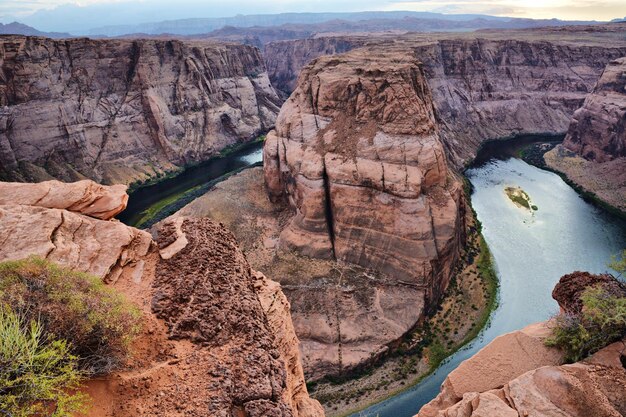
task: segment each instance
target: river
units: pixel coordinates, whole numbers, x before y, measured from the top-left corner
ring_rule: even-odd
[[[245,145],[225,156],[216,157],[202,163],[187,168],[177,175],[163,180],[155,184],[141,187],[129,194],[128,207],[116,218],[128,225],[139,227],[147,227],[157,220],[173,213],[204,193],[213,185],[232,173],[261,162],[263,145],[262,140]],[[146,217],[150,212],[150,218]]]
[[[448,359],[431,375],[415,386],[354,416],[407,417],[415,415],[423,405],[435,397],[447,374],[499,335],[522,328],[529,324],[547,319],[558,311],[558,306],[551,296],[552,289],[562,275],[578,270],[600,273],[607,271],[611,256],[626,248],[626,224],[586,202],[556,174],[538,168],[512,156],[511,145],[506,143],[486,147],[477,159],[478,165],[465,172],[473,186],[472,204],[483,227],[483,235],[491,250],[500,282],[499,306],[492,314],[490,323],[474,341]],[[534,212],[515,206],[503,192],[506,186],[517,186],[525,190],[539,210]]]

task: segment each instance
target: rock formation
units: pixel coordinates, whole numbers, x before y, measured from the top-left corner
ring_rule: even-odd
[[[110,220],[125,209],[128,201],[125,185],[103,186],[89,180],[84,180],[72,183],[63,183],[59,181],[48,181],[30,184],[0,182],[0,205],[13,204],[17,202],[24,205],[50,208],[63,209],[103,220]]]
[[[566,137],[563,146],[587,159],[600,163],[620,158],[626,158],[626,57],[609,62],[592,93],[587,96],[582,107],[575,112]]]
[[[562,145],[547,153],[544,158],[548,166],[563,173],[572,181],[614,207],[626,213],[626,57],[609,62],[592,93],[587,96],[582,107],[575,112],[566,137]]]
[[[83,39],[55,40],[35,37],[3,36],[0,40],[0,178],[5,180],[36,181],[55,178],[66,181],[90,178],[101,183],[127,183],[206,159],[231,144],[252,139],[273,126],[281,102],[270,84],[259,50],[252,47],[208,41],[147,40],[99,40]]]
[[[419,62],[413,57],[369,48],[366,52],[356,51],[337,57],[320,58],[303,71],[297,88],[280,112],[275,131],[268,135],[264,149],[264,168],[267,187],[271,200],[286,200],[295,210],[295,215],[281,234],[279,244],[281,248],[317,258],[335,259],[379,271],[418,290],[405,302],[413,307],[417,319],[435,303],[450,279],[451,269],[457,258],[463,232],[462,217],[463,207],[461,183],[447,168],[443,147],[439,139],[430,93]],[[398,338],[415,324],[415,320],[393,331]],[[346,329],[345,344],[354,343],[360,337]],[[354,364],[354,360],[363,358],[352,357],[345,365]]]
[[[626,370],[623,364],[626,360],[626,340],[619,341],[602,349],[583,361],[569,365],[561,365],[564,356],[558,349],[545,347],[544,341],[551,333],[551,322],[543,322],[528,327],[522,330],[500,336],[449,374],[442,385],[440,394],[432,401],[424,406],[416,417],[459,417],[552,416],[556,417],[623,416],[626,412]],[[589,286],[602,285],[610,291],[626,296],[626,288],[613,277],[606,275],[598,276],[583,272],[577,272],[562,277],[552,294],[563,310],[573,315],[580,310],[580,294]]]
[[[609,62],[626,54],[626,46],[623,41],[612,45],[578,44],[562,41],[515,40],[516,35],[509,39],[505,31],[500,36],[484,33],[485,38],[456,38],[449,34],[440,36],[439,41],[424,35],[403,35],[392,38],[371,36],[367,41],[358,37],[342,37],[268,43],[264,52],[272,80],[279,89],[289,92],[293,88],[299,70],[310,59],[320,55],[345,51],[360,47],[370,48],[404,49],[404,53],[413,55],[422,63],[426,81],[431,91],[441,138],[449,158],[455,167],[459,168],[474,157],[481,143],[486,140],[531,133],[563,133],[567,131],[571,116],[581,105]]]
[[[93,398],[93,406],[87,415],[100,417],[161,416],[248,416],[323,417],[320,404],[308,397],[298,350],[298,341],[293,331],[288,304],[279,286],[251,269],[232,235],[221,226],[207,219],[191,220],[182,218],[164,225],[155,243],[149,234],[113,221],[100,220],[81,214],[85,207],[71,200],[64,204],[59,199],[45,200],[39,197],[46,188],[54,189],[58,196],[77,196],[76,189],[98,189],[101,195],[119,195],[119,187],[104,187],[83,182],[64,186],[60,183],[36,184],[22,188],[0,185],[13,199],[13,204],[0,204],[0,261],[20,259],[30,255],[37,255],[72,268],[99,276],[139,306],[143,313],[144,328],[133,346],[134,356],[129,360],[126,368],[100,379],[89,381],[86,390]],[[47,200],[53,207],[62,206],[68,208],[45,208]]]

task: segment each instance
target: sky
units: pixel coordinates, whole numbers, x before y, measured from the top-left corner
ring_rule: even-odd
[[[566,20],[608,20],[626,16],[626,0],[227,0],[18,0],[0,0],[0,22],[6,23],[16,20],[32,25],[42,30],[62,30],[64,25],[72,24],[77,27],[96,24],[99,19],[102,25],[136,23],[195,17],[224,17],[239,14],[257,14],[291,12],[323,12],[395,10],[429,11],[445,13],[475,13],[502,16],[534,18],[556,18]],[[84,19],[85,14],[91,19]]]

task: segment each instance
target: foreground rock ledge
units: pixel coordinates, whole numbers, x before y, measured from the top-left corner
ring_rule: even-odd
[[[618,417],[626,415],[626,370],[623,364],[626,350],[626,339],[609,345],[583,361],[568,365],[562,365],[564,355],[558,349],[545,347],[545,340],[551,333],[551,322],[543,322],[529,326],[522,330],[500,336],[450,373],[442,385],[440,394],[420,410],[416,417],[517,417],[521,416],[552,417]],[[587,286],[601,285],[610,293],[620,296],[626,296],[626,287],[610,275],[594,275],[584,272],[576,272],[562,277],[552,294],[564,311],[570,313],[580,312],[580,295]]]
[[[106,221],[61,209],[18,204],[0,205],[0,261],[21,259],[30,255],[37,255],[77,270],[97,275],[120,291],[143,310],[144,326],[132,349],[135,353],[125,369],[97,380],[88,381],[86,389],[93,399],[93,406],[87,415],[95,417],[170,416],[322,417],[324,413],[319,403],[308,397],[296,338],[289,313],[289,305],[277,284],[252,270],[231,234],[221,226],[207,219],[199,220],[180,219],[178,225],[166,224],[159,234],[158,245],[163,251],[178,242],[167,259],[162,259],[157,250],[157,245],[149,234],[113,221]],[[42,202],[25,192],[23,202]],[[68,190],[59,190],[60,195],[71,194]],[[40,189],[32,188],[36,196]]]

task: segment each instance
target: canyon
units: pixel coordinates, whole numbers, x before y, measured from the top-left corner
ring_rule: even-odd
[[[563,144],[545,154],[544,159],[549,167],[565,174],[571,181],[597,196],[601,200],[626,213],[626,57],[609,62],[592,93],[588,95],[583,104],[574,114]]]
[[[324,408],[309,396],[305,382],[349,375],[380,363],[432,316],[460,269],[472,263],[467,252],[468,233],[477,232],[462,172],[486,141],[526,134],[567,134],[564,142],[545,155],[547,165],[614,207],[624,210],[626,143],[625,119],[626,23],[599,29],[564,28],[529,31],[319,37],[266,43],[262,52],[251,46],[196,39],[57,40],[18,36],[0,36],[0,180],[0,195],[0,261],[36,255],[97,276],[141,306],[148,326],[137,341],[138,357],[116,375],[88,382],[87,391],[98,401],[93,416],[160,415],[323,416]],[[574,387],[600,384],[609,397],[626,397],[619,342],[576,365],[562,365],[562,353],[544,346],[549,322],[500,337],[449,376],[441,393],[419,416],[518,415],[564,395],[557,388],[540,397],[544,385],[562,381]],[[262,166],[235,174],[147,232],[125,226],[114,219],[127,205],[126,184],[156,179],[202,161],[266,133]],[[598,404],[597,413],[621,413],[623,404],[598,399],[604,394],[584,388],[589,403]]]
[[[290,93],[301,70],[309,58],[310,53],[312,57],[361,48],[391,48],[413,56],[422,63],[427,83],[432,93],[436,117],[448,159],[459,170],[472,159],[483,141],[525,134],[566,133],[574,111],[580,108],[610,61],[626,56],[626,47],[618,35],[626,29],[626,24],[618,23],[606,26],[518,31],[482,31],[466,34],[418,34],[371,36],[322,37],[314,39],[272,42],[265,46],[264,55],[273,81],[279,90]],[[602,40],[608,33],[614,41],[609,46]]]
[[[36,184],[2,184],[4,197],[12,197],[12,201],[0,204],[0,261],[17,260],[34,255],[99,277],[140,307],[144,324],[133,348],[134,354],[123,369],[86,382],[86,391],[94,400],[88,416],[119,416],[226,415],[315,417],[324,415],[320,405],[308,397],[298,350],[298,341],[291,323],[289,305],[278,284],[251,269],[231,233],[210,220],[180,219],[162,226],[155,241],[150,234],[124,225],[113,219],[106,220],[81,206],[69,205],[61,209],[54,201],[36,200],[42,188],[54,189],[58,195],[77,195],[76,185],[52,182]],[[119,202],[120,186],[105,187],[83,180],[83,201],[107,201],[117,210],[125,208],[125,200]]]
[[[12,181],[41,181],[55,178],[65,181],[91,179],[104,184],[129,183],[157,176],[209,158],[228,146],[254,139],[273,126],[281,102],[271,85],[260,52],[253,47],[207,41],[200,42],[171,40],[94,40],[85,38],[61,40],[34,37],[4,36],[0,38],[0,179]]]

